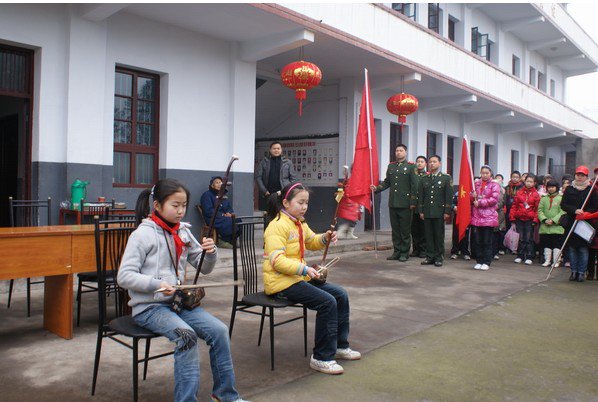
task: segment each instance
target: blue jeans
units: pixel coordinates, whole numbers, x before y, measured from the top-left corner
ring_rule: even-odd
[[[572,272],[577,272],[581,275],[584,275],[586,271],[588,262],[589,251],[587,246],[583,246],[577,247],[569,246],[569,254],[571,269]]]
[[[342,287],[328,283],[317,285],[310,282],[301,281],[278,293],[277,296],[282,296],[293,302],[304,304],[309,310],[317,310],[315,330],[315,345],[313,351],[313,357],[318,360],[333,361],[337,348],[349,348],[349,301],[347,293]]]
[[[174,401],[196,401],[200,383],[200,370],[199,351],[197,342],[198,338],[204,339],[210,347],[209,355],[213,378],[213,389],[212,394],[221,401],[234,401],[240,398],[235,386],[235,378],[230,349],[230,342],[227,326],[199,306],[191,311],[184,310],[178,315],[165,304],[157,304],[150,307],[133,317],[137,324],[154,332],[163,335],[176,344],[174,356],[174,376],[175,382]]]

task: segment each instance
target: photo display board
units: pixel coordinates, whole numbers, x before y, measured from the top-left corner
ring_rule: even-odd
[[[296,171],[298,180],[308,186],[332,186],[336,187],[339,178],[338,167],[338,157],[339,151],[338,138],[338,134],[321,137],[298,138],[279,140],[282,145],[283,153],[287,158],[291,160]],[[256,169],[260,161],[269,154],[269,147],[274,139],[256,141],[255,162]]]

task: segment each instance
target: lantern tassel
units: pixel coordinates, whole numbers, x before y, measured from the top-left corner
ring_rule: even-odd
[[[299,115],[301,118],[302,114],[302,100],[298,101],[300,102],[299,105]]]

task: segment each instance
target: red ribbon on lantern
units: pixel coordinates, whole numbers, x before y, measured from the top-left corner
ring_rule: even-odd
[[[322,78],[322,73],[318,66],[312,63],[301,60],[299,61],[288,64],[281,70],[281,78],[284,85],[294,90],[296,99],[299,100],[299,116],[302,116],[302,101],[306,99],[307,90],[319,85]]]
[[[393,114],[398,115],[398,121],[401,125],[406,122],[406,116],[418,110],[418,99],[414,96],[410,94],[401,93],[395,95],[391,97],[387,100],[387,110]]]

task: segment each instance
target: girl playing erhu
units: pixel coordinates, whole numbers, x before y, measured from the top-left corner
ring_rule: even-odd
[[[316,269],[307,265],[304,259],[304,249],[315,250],[323,249],[329,241],[336,242],[336,232],[329,231],[323,234],[315,234],[303,219],[308,208],[309,194],[308,189],[299,182],[284,187],[280,195],[274,194],[270,195],[267,213],[271,220],[264,234],[265,248],[265,258],[263,266],[264,289],[266,294],[285,298],[293,302],[301,303],[311,310],[316,310],[315,344],[310,361],[310,368],[328,374],[341,374],[345,370],[334,359],[355,360],[361,359],[361,354],[350,349],[348,340],[349,332],[349,301],[347,293],[342,287],[328,283],[316,283],[312,280],[320,277]]]
[[[118,284],[129,291],[130,301],[134,321],[141,326],[166,337],[175,343],[174,364],[174,401],[196,401],[200,383],[198,338],[205,340],[210,347],[210,358],[213,380],[212,398],[217,401],[242,401],[235,387],[235,378],[230,350],[230,342],[226,325],[199,306],[190,311],[184,309],[178,314],[170,309],[175,290],[173,286],[182,283],[185,278],[185,266],[187,262],[194,266],[198,265],[202,251],[207,251],[201,273],[207,274],[212,271],[217,259],[217,251],[212,239],[203,238],[201,244],[194,238],[189,229],[190,225],[181,221],[185,214],[190,194],[183,184],[173,179],[162,179],[151,190],[147,189],[142,192],[137,201],[136,214],[140,219],[150,215],[150,200],[153,211],[149,218],[143,219],[139,226],[130,236],[122,259],[117,278]],[[162,293],[154,293],[161,288],[167,289]]]

